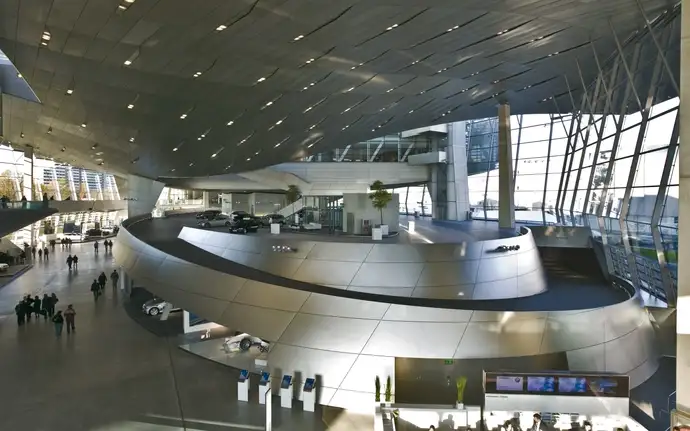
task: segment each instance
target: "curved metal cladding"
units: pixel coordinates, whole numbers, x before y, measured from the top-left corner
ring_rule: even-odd
[[[304,377],[321,376],[320,403],[350,408],[363,402],[370,406],[374,376],[394,375],[394,357],[459,359],[527,356],[565,351],[571,370],[630,373],[632,385],[638,385],[654,373],[657,366],[654,332],[647,314],[636,296],[627,301],[604,308],[559,312],[504,312],[409,306],[396,303],[396,297],[388,297],[388,301],[362,300],[342,297],[348,292],[323,287],[323,292],[298,290],[242,278],[190,263],[165,253],[143,242],[122,227],[114,253],[116,260],[141,285],[178,306],[225,326],[261,337],[272,343],[269,359],[270,366],[275,372],[298,373]],[[309,253],[319,250],[315,244]]]
[[[237,235],[184,227],[178,237],[204,250],[243,265],[280,276],[306,282],[362,292],[396,296],[447,299],[475,299],[480,300],[514,298],[534,295],[545,291],[547,287],[539,254],[530,230],[524,227],[521,235],[504,239],[454,244],[383,244],[310,241]],[[495,251],[498,246],[516,247],[520,250]],[[288,246],[292,251],[285,252],[275,251]]]

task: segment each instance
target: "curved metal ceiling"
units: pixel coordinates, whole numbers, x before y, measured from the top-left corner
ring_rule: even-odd
[[[66,162],[147,176],[198,176],[257,169],[325,149],[429,124],[495,115],[497,102],[510,102],[513,113],[570,111],[583,81],[588,83],[598,74],[594,51],[602,62],[616,48],[609,20],[622,40],[645,24],[634,0],[590,1],[517,0],[513,1],[395,0],[246,0],[229,2],[225,0],[4,0],[0,5],[0,46],[44,103],[40,104],[3,96],[3,135],[14,145],[31,145],[42,154]],[[665,0],[646,0],[643,6],[650,17],[672,5]],[[579,76],[576,58],[584,76]]]

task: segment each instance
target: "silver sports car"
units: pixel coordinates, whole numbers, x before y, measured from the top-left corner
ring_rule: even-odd
[[[256,347],[261,352],[268,352],[270,344],[259,338],[245,333],[241,333],[232,337],[225,338],[222,348],[227,353],[232,353],[242,351],[247,351],[252,347]]]

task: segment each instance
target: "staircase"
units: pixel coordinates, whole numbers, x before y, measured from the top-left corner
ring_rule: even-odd
[[[304,199],[301,199],[280,209],[277,213],[287,218],[293,215],[299,211],[304,208]]]

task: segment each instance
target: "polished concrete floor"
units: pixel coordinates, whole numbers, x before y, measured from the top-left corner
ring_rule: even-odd
[[[79,270],[69,272],[64,262],[69,252],[57,248],[48,261],[39,261],[25,274],[0,289],[0,410],[0,430],[44,431],[105,430],[198,430],[263,429],[265,410],[262,405],[237,402],[232,370],[186,353],[179,349],[174,338],[160,337],[144,329],[126,314],[123,304],[126,299],[108,285],[105,297],[95,304],[89,289],[91,282],[104,270],[108,276],[114,267],[112,256],[101,251],[95,256],[91,244],[73,245],[71,252],[80,256]],[[71,302],[77,311],[77,333],[56,338],[50,323],[41,319],[17,328],[13,305],[26,293],[41,295],[54,292],[61,299],[56,308],[63,309]],[[274,408],[274,430],[373,429],[373,418],[349,416],[339,411],[309,413],[278,408]]]

